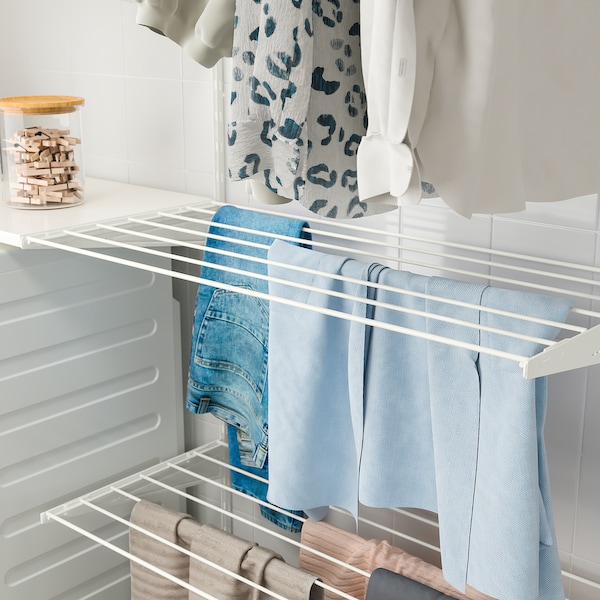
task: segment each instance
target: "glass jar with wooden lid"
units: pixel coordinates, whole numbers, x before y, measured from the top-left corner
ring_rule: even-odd
[[[76,206],[84,201],[84,181],[81,112],[84,102],[84,98],[73,96],[17,96],[0,98],[0,125],[2,184],[2,198],[8,206],[21,209],[52,209]]]

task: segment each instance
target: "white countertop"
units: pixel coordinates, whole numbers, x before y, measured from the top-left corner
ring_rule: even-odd
[[[86,177],[85,185],[85,201],[79,205],[66,208],[45,210],[19,209],[11,208],[0,202],[0,243],[22,248],[26,247],[27,237],[104,221],[164,209],[168,209],[206,201],[206,197]]]

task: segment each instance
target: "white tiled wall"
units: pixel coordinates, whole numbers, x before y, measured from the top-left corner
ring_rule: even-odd
[[[206,195],[213,192],[213,104],[211,73],[185,56],[175,44],[135,24],[136,4],[131,0],[0,0],[0,96],[49,93],[84,95],[84,143],[87,175]],[[563,566],[600,581],[600,366],[551,377],[546,436],[551,468],[555,513]],[[593,195],[557,203],[532,205],[522,213],[498,216],[477,216],[470,220],[463,219],[433,200],[372,221],[372,225],[396,228],[402,233],[545,256],[582,264],[600,266],[598,195]],[[573,582],[569,589],[571,600],[589,600],[600,597],[600,592]],[[210,423],[193,428],[188,445],[194,445],[219,429]],[[249,202],[243,184],[226,184],[229,201]],[[570,289],[587,291],[578,283],[568,285]],[[433,264],[447,266],[449,262],[433,258]],[[413,257],[408,249],[402,255],[407,262]],[[491,268],[491,275],[503,275],[497,268]],[[408,247],[420,244],[407,240]]]

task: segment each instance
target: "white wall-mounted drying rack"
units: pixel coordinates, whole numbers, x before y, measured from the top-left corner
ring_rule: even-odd
[[[214,441],[44,512],[41,516],[42,523],[55,522],[70,529],[103,547],[141,565],[202,597],[211,600],[212,596],[176,578],[156,565],[141,561],[139,557],[130,553],[127,542],[129,529],[133,527],[167,546],[174,547],[171,543],[129,521],[134,504],[142,498],[172,507],[179,501],[191,503],[200,521],[268,547],[278,544],[285,560],[290,564],[297,563],[300,548],[368,579],[371,574],[316,549],[303,545],[298,534],[290,534],[265,521],[256,522],[248,505],[266,505],[301,521],[305,519],[251,497],[230,487],[230,472],[234,469],[265,483],[261,478],[230,466],[226,442]],[[358,518],[359,535],[367,538],[384,539],[399,547],[414,546],[416,555],[419,549],[431,555],[433,563],[439,562],[439,527],[434,515],[420,511],[397,509],[379,509],[369,511],[361,508]],[[354,532],[355,518],[337,507],[330,507],[328,520],[337,526]],[[600,592],[600,583],[563,570],[562,575],[567,579],[587,586],[592,594]],[[353,600],[357,598],[331,586],[318,582],[332,597]],[[422,537],[416,537],[402,531],[411,528],[411,523],[418,524]],[[184,553],[203,562],[207,560],[184,549]],[[268,596],[280,599],[281,597],[263,589]],[[238,573],[226,572],[230,576],[239,578]],[[255,583],[245,580],[248,585],[257,587]],[[216,566],[222,573],[223,568]]]
[[[0,206],[0,243],[30,250],[51,248],[113,262],[198,284],[205,282],[200,273],[204,244],[212,215],[223,203],[190,195],[89,178],[86,183],[86,203],[66,210],[34,211],[16,210]],[[504,287],[514,287],[572,298],[575,303],[567,324],[554,324],[562,330],[561,341],[537,340],[547,348],[531,358],[503,353],[499,355],[520,363],[525,377],[531,378],[600,363],[600,312],[595,311],[600,295],[597,291],[599,268],[487,248],[404,235],[367,226],[362,222],[338,222],[302,215],[310,221],[313,247],[322,251],[352,256],[368,262],[376,261],[410,270],[427,270],[458,279],[480,280]],[[164,493],[199,504],[202,522],[212,522],[228,531],[232,521],[247,525],[235,507],[236,497],[227,486],[229,467],[222,442],[216,442],[165,462],[114,484],[43,513],[42,520],[56,522],[132,560],[126,549],[128,525],[127,517],[138,498],[164,498]],[[382,535],[424,546],[426,551],[436,551],[437,545],[384,527]],[[102,519],[118,523],[123,529],[122,534],[102,538],[102,531],[115,532],[114,527],[98,524]],[[563,571],[565,577],[600,591],[600,584]],[[252,208],[272,214],[290,214],[289,206]],[[393,328],[409,335],[427,336],[422,332],[402,330],[389,324],[368,321],[372,326]],[[166,269],[153,264],[156,256],[171,258],[172,269]],[[188,494],[189,487],[210,486],[198,494]],[[123,258],[118,249],[129,249],[135,258]],[[397,511],[404,516],[424,522],[422,516]],[[477,351],[498,354],[494,349],[476,346]],[[461,346],[462,342],[442,338],[445,343]],[[202,494],[214,499],[208,507]],[[358,318],[340,313],[335,316],[347,319]],[[258,531],[256,523],[247,522],[253,531]],[[363,518],[363,524],[380,526]]]
[[[411,270],[432,269],[438,274],[457,279],[465,278],[482,280],[501,287],[513,287],[572,298],[575,304],[567,323],[551,323],[562,330],[558,341],[534,339],[518,334],[493,330],[498,333],[528,339],[544,345],[544,350],[533,357],[525,357],[397,326],[334,311],[329,314],[350,320],[358,320],[374,326],[499,356],[518,362],[525,378],[533,378],[600,363],[600,312],[593,310],[600,296],[597,292],[599,268],[499,250],[400,234],[367,226],[358,221],[331,221],[304,215],[300,218],[310,220],[313,248],[326,252],[353,256],[367,262],[377,261]],[[198,274],[204,262],[200,259],[212,215],[223,203],[206,198],[101,180],[87,179],[86,202],[77,207],[59,211],[17,211],[5,207],[0,214],[0,241],[24,248],[53,248],[110,261],[192,282],[214,284]],[[284,204],[281,208],[261,207],[251,209],[271,214],[293,215]],[[172,259],[173,269],[166,269],[155,266],[152,258],[157,256]],[[137,251],[134,259],[124,259],[112,250],[121,248]],[[248,294],[290,304],[294,302],[248,290]],[[317,307],[301,305],[308,310],[325,311]],[[185,252],[174,252],[173,248],[184,248]],[[524,320],[529,317],[511,315]],[[473,324],[460,323],[469,328]]]

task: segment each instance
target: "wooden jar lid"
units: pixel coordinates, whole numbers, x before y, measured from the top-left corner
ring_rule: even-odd
[[[10,97],[0,98],[0,110],[6,113],[19,114],[56,114],[67,113],[75,111],[77,107],[84,104],[84,98],[73,96],[19,96],[17,97]]]

